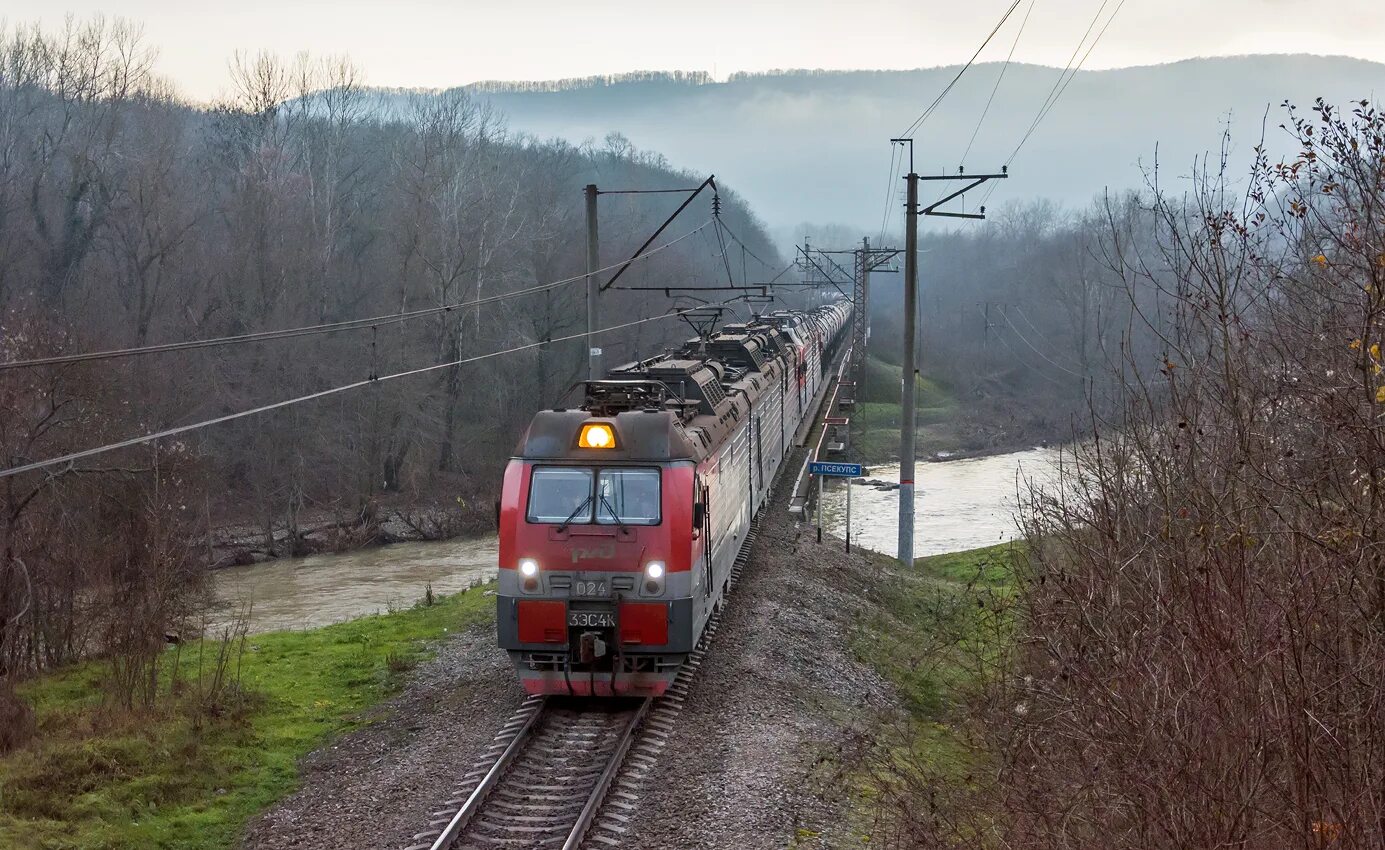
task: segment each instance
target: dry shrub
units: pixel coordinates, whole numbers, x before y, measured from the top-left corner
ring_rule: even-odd
[[[1385,119],[1365,102],[1347,116],[1319,103],[1310,122],[1287,110],[1302,153],[1290,163],[1259,162],[1244,198],[1233,197],[1223,174],[1203,174],[1187,199],[1155,198],[1163,254],[1126,266],[1132,280],[1161,287],[1166,313],[1146,317],[1168,347],[1162,364],[1128,364],[1123,420],[1073,456],[1065,474],[1067,494],[1034,495],[1025,521],[1033,546],[1019,596],[1022,635],[1016,668],[994,683],[990,702],[977,708],[991,750],[1001,756],[997,800],[1005,845],[1032,848],[1385,847],[1385,358]]]

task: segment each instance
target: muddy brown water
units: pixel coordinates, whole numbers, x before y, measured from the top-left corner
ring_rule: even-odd
[[[493,536],[441,542],[405,543],[338,554],[326,554],[218,570],[213,577],[219,608],[214,624],[226,624],[236,611],[249,607],[251,632],[309,628],[410,606],[423,597],[429,584],[436,594],[449,594],[495,577],[499,541]],[[916,551],[919,556],[969,549],[1013,539],[1017,533],[1014,518],[1016,486],[1021,477],[1051,483],[1059,449],[1038,449],[980,458],[917,465],[919,511],[916,526]],[[898,492],[856,483],[852,495],[854,544],[889,555],[896,554]],[[827,489],[823,503],[826,529],[841,537],[845,522],[845,488],[839,483]],[[898,465],[871,467],[867,478],[898,483]]]
[[[370,614],[409,607],[424,597],[429,584],[435,594],[451,594],[496,577],[498,544],[496,536],[438,542],[402,543],[348,552],[277,560],[251,566],[221,569],[212,574],[218,607],[213,625],[225,625],[240,611],[249,610],[250,632],[311,628]]]
[[[1042,487],[1051,487],[1056,480],[1056,465],[1062,450],[1058,448],[1039,448],[1012,453],[952,461],[916,464],[915,553],[917,557],[960,551],[1005,542],[1019,536],[1015,518],[1017,486],[1031,481]],[[898,550],[898,491],[856,482],[851,493],[852,544],[895,557]],[[841,481],[828,485],[823,498],[823,522],[825,529],[836,536],[845,537],[846,485]],[[865,479],[898,484],[899,464],[868,467]]]

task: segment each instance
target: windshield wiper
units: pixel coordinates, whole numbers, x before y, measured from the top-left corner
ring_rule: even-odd
[[[592,502],[592,496],[588,495],[572,512],[563,523],[559,525],[557,530],[560,532],[565,531],[577,515]]]
[[[609,512],[612,518],[615,519],[621,532],[625,532],[628,530],[623,520],[618,514],[610,500],[609,500],[603,492],[600,496],[601,502]]]

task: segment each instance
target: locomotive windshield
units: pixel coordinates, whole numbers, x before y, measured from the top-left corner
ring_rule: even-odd
[[[536,467],[532,475],[527,517],[530,522],[549,523],[562,523],[567,520],[573,523],[590,523],[592,514],[591,502],[593,471],[589,469],[566,467]]]
[[[538,523],[589,524],[595,519],[598,524],[617,525],[658,525],[661,519],[661,491],[659,470],[655,468],[609,468],[600,470],[594,480],[594,470],[577,467],[539,466],[532,471],[527,513],[528,522]]]
[[[598,480],[597,521],[603,524],[654,525],[660,522],[660,478],[658,469],[603,469]]]

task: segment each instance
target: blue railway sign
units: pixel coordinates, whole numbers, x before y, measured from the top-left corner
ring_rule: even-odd
[[[823,462],[810,462],[809,469],[810,474],[821,476],[854,478],[863,476],[863,466],[859,464]]]

